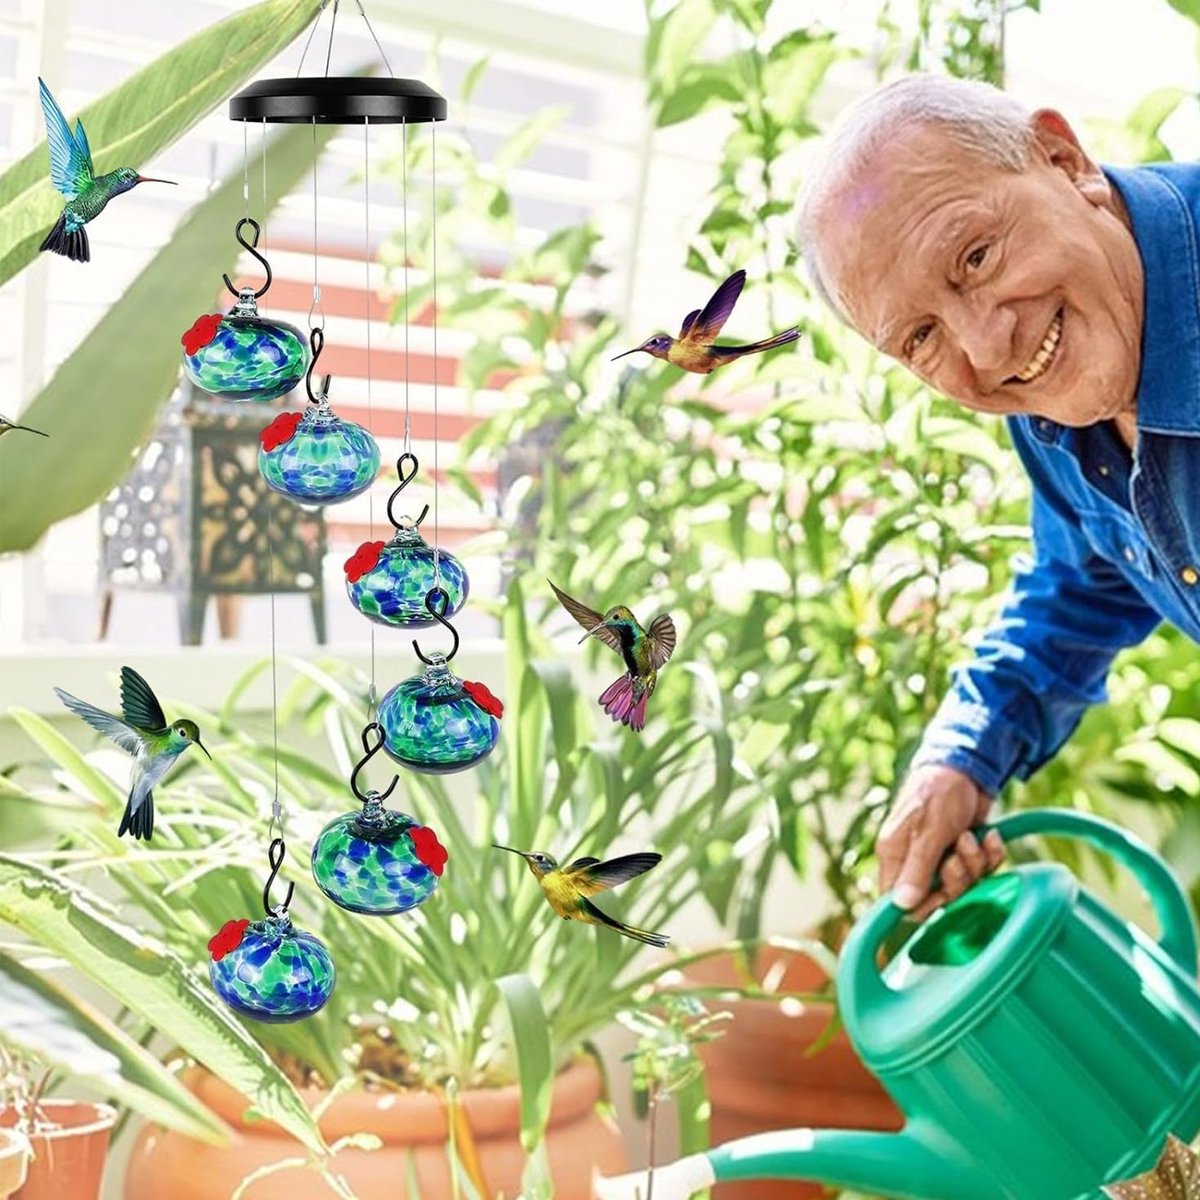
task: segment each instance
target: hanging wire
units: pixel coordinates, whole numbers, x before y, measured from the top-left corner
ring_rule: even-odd
[[[438,387],[439,369],[438,346],[437,249],[437,218],[438,208],[436,158],[436,121],[430,125],[431,133],[432,214],[431,227],[431,245],[433,365],[433,425],[434,447],[433,483],[434,493],[434,562],[435,588],[440,590],[442,585],[440,570],[440,537],[439,504],[440,483],[438,467],[439,447],[439,391]]]
[[[314,327],[313,318],[314,311],[320,312],[320,330],[325,328],[325,315],[321,298],[321,292],[318,276],[318,204],[316,118],[314,114],[312,121],[313,199],[313,298],[308,314],[309,327]]]
[[[307,54],[314,37],[316,31],[328,3],[328,0],[321,0],[320,8],[317,15],[310,28],[309,35],[306,41],[296,73],[296,77],[299,78]]]
[[[248,122],[243,122],[244,143],[243,146],[243,186],[244,218],[248,219],[250,214],[249,205],[248,160]]]
[[[357,6],[380,53],[391,77],[394,78],[394,73],[392,69],[386,53],[383,47],[375,33],[361,0],[356,0]]]
[[[268,575],[270,603],[271,666],[272,694],[272,715],[274,782],[271,818],[267,836],[274,838],[276,828],[281,841],[284,833],[283,812],[279,794],[278,714],[277,651],[274,558],[273,504],[269,499],[266,504],[268,523]]]
[[[325,76],[328,78],[331,59],[332,48],[340,0],[334,0],[333,10],[327,52],[327,57],[325,67]]]
[[[368,431],[373,433],[372,351],[371,338],[372,308],[372,285],[371,278],[372,250],[370,226],[369,117],[364,114],[364,257],[366,312],[366,368]],[[373,723],[377,704],[376,671],[376,646],[375,623],[370,621],[370,649],[371,671],[368,698],[368,721]],[[374,486],[368,490],[370,540],[374,540],[375,525],[374,518]]]
[[[405,413],[403,450],[405,454],[411,454],[411,413],[410,390],[409,329],[409,256],[407,210],[407,167],[409,143],[406,120],[402,116],[402,179],[403,267],[404,317],[404,395]]]
[[[268,211],[267,172],[267,135],[266,120],[264,116],[261,127],[261,161],[262,183],[262,251],[265,257],[267,247],[266,226]],[[266,306],[264,301],[260,311],[265,312]],[[243,124],[248,127],[248,121]]]

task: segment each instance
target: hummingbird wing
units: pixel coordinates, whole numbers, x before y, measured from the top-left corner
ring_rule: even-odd
[[[579,860],[568,867],[565,872],[572,886],[586,896],[620,885],[651,869],[661,861],[662,855],[657,853],[643,852],[618,857],[602,862]]]
[[[78,122],[76,134],[72,134],[68,123],[45,83],[39,78],[40,97],[46,126],[50,157],[51,178],[55,188],[68,197],[74,198],[93,182],[93,170],[90,150],[82,124]]]
[[[147,682],[131,667],[123,666],[121,670],[121,684],[120,688],[122,712],[126,721],[133,727],[150,731],[157,731],[165,728],[168,723],[159,702]]]
[[[696,319],[700,315],[701,309],[696,309],[691,312],[684,318],[679,335],[681,339],[686,337]]]
[[[53,690],[65,706],[82,719],[96,731],[109,738],[127,752],[136,756],[143,747],[143,738],[140,732],[119,718],[95,707],[56,687]]]
[[[547,580],[560,603],[584,629],[590,632],[595,628],[597,637],[616,652],[621,653],[621,645],[619,637],[615,630],[607,628],[596,629],[603,621],[603,614],[585,605],[561,590],[552,581]]]
[[[666,614],[660,614],[651,624],[647,633],[653,669],[657,670],[665,664],[672,655],[676,645],[677,635],[672,619]]]
[[[716,338],[729,317],[742,291],[746,277],[745,271],[740,269],[727,278],[716,290],[690,326],[688,335],[690,340],[707,343]]]

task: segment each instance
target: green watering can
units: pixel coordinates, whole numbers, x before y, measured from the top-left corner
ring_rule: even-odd
[[[741,1139],[654,1171],[653,1200],[682,1200],[717,1182],[753,1179],[810,1180],[905,1200],[1105,1200],[1101,1185],[1134,1177],[1155,1165],[1169,1131],[1190,1142],[1200,1130],[1200,1006],[1196,933],[1188,901],[1167,866],[1143,842],[1113,824],[1068,810],[1042,810],[1005,817],[994,826],[1007,842],[1034,833],[1080,838],[1105,851],[1131,870],[1151,898],[1162,930],[1157,942],[1106,908],[1061,863],[1033,863],[987,878],[921,925],[880,972],[879,950],[897,929],[905,913],[885,897],[849,934],[837,972],[838,1007],[855,1049],[907,1116],[900,1133],[795,1128]],[[595,1182],[600,1200],[645,1200],[648,1178],[643,1172]]]

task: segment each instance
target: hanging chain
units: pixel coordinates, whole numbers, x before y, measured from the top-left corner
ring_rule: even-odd
[[[369,432],[373,432],[372,347],[371,341],[372,303],[373,296],[371,275],[372,259],[372,248],[370,228],[369,118],[364,114],[364,256],[366,311],[366,370],[368,425]],[[376,672],[376,649],[375,622],[369,622],[371,671],[368,699],[368,723],[374,722],[377,703]],[[370,539],[374,540],[375,525],[374,518],[374,485],[368,491]]]
[[[434,560],[435,586],[440,589],[442,585],[440,570],[440,538],[439,505],[440,482],[438,466],[439,450],[439,389],[437,269],[437,224],[438,206],[436,160],[436,122],[431,122],[431,192],[432,198],[431,243],[433,368],[433,425],[434,447],[433,482],[434,492]]]

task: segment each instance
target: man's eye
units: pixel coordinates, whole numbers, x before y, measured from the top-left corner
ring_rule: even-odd
[[[906,352],[910,355],[924,344],[930,337],[933,331],[933,327],[932,323],[925,323],[913,331],[908,340],[906,347]]]
[[[975,270],[980,268],[985,260],[989,249],[988,245],[984,244],[974,249],[967,257],[965,261],[968,268]]]

